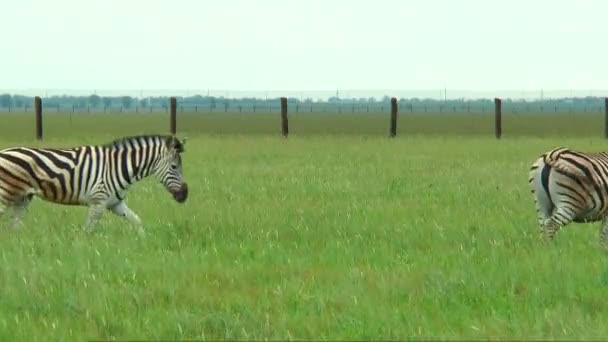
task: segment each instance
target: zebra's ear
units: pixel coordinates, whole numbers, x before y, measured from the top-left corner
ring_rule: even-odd
[[[183,153],[185,149],[184,147],[187,140],[187,137],[184,137],[184,138],[180,140],[181,139],[176,139],[177,142],[176,147],[176,148],[179,153]]]
[[[178,138],[174,136],[170,136],[167,142],[167,143],[169,147],[174,149],[179,153],[183,153],[184,151],[184,142],[179,140]]]
[[[183,142],[178,139],[175,139],[175,147],[174,145],[175,150],[179,153],[183,153],[184,151],[184,146]]]

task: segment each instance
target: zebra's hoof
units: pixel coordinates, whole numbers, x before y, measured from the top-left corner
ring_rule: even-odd
[[[542,238],[545,243],[548,244],[552,243],[554,241],[554,237],[553,235],[543,234]]]
[[[90,227],[83,227],[82,229],[85,233],[86,234],[93,234],[95,231],[95,229]]]

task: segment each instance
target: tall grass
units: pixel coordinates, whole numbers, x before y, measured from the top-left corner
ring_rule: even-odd
[[[140,239],[127,223],[107,212],[96,232],[88,235],[80,229],[86,217],[86,208],[61,206],[35,200],[30,207],[20,231],[0,230],[0,340],[171,339],[335,339],[483,338],[522,339],[554,338],[587,339],[608,337],[608,263],[597,245],[598,225],[573,224],[559,232],[553,245],[539,241],[535,212],[527,184],[528,166],[540,153],[558,144],[589,150],[602,150],[606,143],[600,138],[578,137],[563,138],[505,137],[500,141],[479,135],[406,136],[388,140],[383,124],[354,126],[353,131],[380,133],[334,135],[304,134],[304,129],[315,130],[317,125],[299,126],[303,133],[281,139],[277,118],[267,116],[268,131],[275,134],[198,134],[197,126],[204,132],[212,127],[236,127],[237,120],[204,124],[185,115],[178,128],[190,136],[184,157],[185,174],[191,191],[188,201],[180,206],[153,178],[133,186],[126,201],[144,220],[147,235]],[[72,129],[61,128],[67,118],[59,116],[55,123],[48,115],[48,140],[39,144],[26,137],[31,128],[23,121],[10,130],[3,121],[1,147],[19,143],[69,146],[86,142],[103,142],[118,135],[160,130],[169,125],[165,117],[113,117],[117,122],[72,117]],[[253,132],[262,132],[261,123],[246,121]]]
[[[104,113],[56,113],[51,111],[42,113],[45,139],[62,139],[66,137],[107,137],[132,134],[136,132],[169,132],[169,115],[165,113]],[[547,137],[551,136],[586,137],[601,137],[604,130],[603,116],[598,113],[503,113],[503,137]],[[389,113],[301,113],[289,113],[290,136],[315,136],[324,135],[387,136],[389,128]],[[189,135],[277,135],[281,133],[279,113],[180,113],[177,117],[177,129],[180,134]],[[416,113],[402,112],[398,118],[398,135],[451,136],[494,136],[494,115],[490,113]],[[0,115],[0,137],[6,141],[31,140],[34,136],[34,113],[5,113]]]

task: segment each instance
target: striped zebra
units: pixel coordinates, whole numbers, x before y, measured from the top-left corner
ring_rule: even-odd
[[[182,156],[185,141],[170,135],[142,135],[121,138],[104,145],[73,147],[75,148],[38,148],[16,147],[0,150],[0,212],[10,211],[13,215],[13,227],[19,226],[22,215],[33,197],[37,196],[49,202],[67,205],[80,205],[89,207],[88,216],[84,228],[88,231],[92,231],[106,209],[119,216],[124,217],[136,226],[139,233],[143,233],[142,220],[126,204],[124,200],[129,186],[147,176],[155,175],[178,203],[186,202],[188,194],[188,188],[182,174]]]
[[[608,152],[592,153],[582,153],[563,147],[559,147],[545,153],[534,162],[529,173],[529,184],[534,197],[542,234],[549,240],[553,239],[558,230],[571,222],[594,222],[601,221],[600,242],[604,247],[608,247]]]

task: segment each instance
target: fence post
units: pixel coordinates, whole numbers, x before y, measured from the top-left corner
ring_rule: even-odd
[[[395,137],[397,133],[397,115],[398,109],[397,100],[394,96],[391,99],[391,108],[390,129],[390,137]]]
[[[502,129],[501,124],[501,112],[502,114],[501,107],[501,99],[497,98],[496,97],[494,101],[495,103],[495,134],[497,139],[501,138]]]
[[[176,133],[176,111],[177,107],[176,98],[174,97],[170,97],[170,130],[171,134],[175,135]]]
[[[606,97],[605,100],[604,110],[605,110],[605,124],[604,134],[605,138],[608,138],[608,97]]]
[[[37,95],[34,99],[35,114],[36,128],[36,136],[37,140],[42,140],[43,135],[42,122],[42,107],[41,98]]]
[[[288,136],[288,130],[289,132],[288,126],[288,122],[287,111],[288,113],[287,106],[287,99],[286,97],[282,97],[280,98],[281,110],[282,131],[283,136],[286,137]]]

